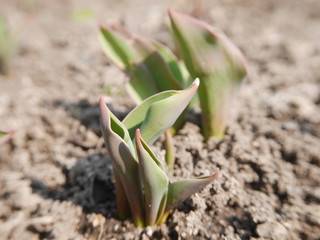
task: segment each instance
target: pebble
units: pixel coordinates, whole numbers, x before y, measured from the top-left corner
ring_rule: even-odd
[[[146,235],[149,237],[151,237],[153,233],[153,231],[151,227],[147,227],[146,230]]]
[[[50,216],[41,216],[43,217],[39,217],[31,219],[30,223],[28,224],[27,229],[33,231],[33,232],[42,233],[48,232],[52,231],[53,227],[53,218]]]
[[[260,237],[266,238],[270,238],[275,240],[279,240],[286,239],[288,233],[287,230],[281,223],[277,222],[265,222],[267,223],[259,224],[257,227],[257,232]]]

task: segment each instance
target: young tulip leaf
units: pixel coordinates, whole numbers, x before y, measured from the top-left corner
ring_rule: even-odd
[[[10,28],[6,18],[2,15],[0,15],[0,73],[4,74],[8,74],[10,64],[13,57],[17,51],[18,46],[19,30],[21,29],[14,29]]]
[[[179,81],[175,77],[169,65],[165,60],[166,60],[163,56],[151,42],[136,36],[134,39],[134,47],[141,57],[140,63],[144,64],[151,74],[158,89],[158,92],[172,89],[179,90],[183,88]]]
[[[133,148],[129,133],[125,126],[121,123],[121,121],[116,118],[108,108],[105,103],[103,97],[101,97],[99,102],[100,116],[100,124],[102,132],[104,139],[106,139],[108,132],[112,130],[112,132],[117,134],[120,138],[124,140],[126,144],[130,145],[130,149],[133,149]],[[110,124],[110,126],[107,125]],[[133,150],[131,151],[134,152]]]
[[[122,184],[121,182],[121,178],[116,170],[115,172],[114,170],[115,183],[115,187],[116,203],[118,215],[121,219],[125,219],[126,218],[131,217],[130,210],[130,206],[128,200],[126,196],[125,189]],[[116,169],[116,166],[113,166],[113,169]]]
[[[139,171],[138,163],[134,156],[133,148],[129,147],[129,144],[133,144],[130,139],[129,134],[126,129],[122,125],[120,121],[113,116],[105,104],[102,96],[99,103],[100,111],[100,123],[103,135],[106,145],[108,152],[113,160],[114,170],[118,176],[121,182],[121,186],[122,186],[125,192],[127,199],[129,203],[132,215],[134,221],[137,226],[144,226],[144,213],[143,206],[142,193],[138,171]],[[125,201],[122,199],[117,199],[120,201]]]
[[[156,83],[158,87],[159,91],[171,90],[172,89],[178,90],[183,89],[183,87],[177,80],[171,71],[171,70],[160,54],[158,52],[154,52],[144,59],[144,63],[150,71],[151,74],[155,80]]]
[[[146,65],[142,63],[138,64],[134,64],[130,70],[129,69],[130,81],[128,85],[126,86],[129,93],[136,103],[140,104],[143,100],[159,92],[158,88],[150,72],[150,71]]]
[[[187,106],[194,95],[199,85],[199,79],[196,79],[189,88],[179,91],[166,91],[152,96],[148,98],[144,101],[141,104],[131,111],[123,121],[123,125],[126,126],[131,136],[132,136],[137,128],[141,128],[141,133],[144,140],[149,144],[153,143],[163,132],[173,125],[179,116]]]
[[[199,86],[199,79],[196,79],[189,88],[181,91],[177,91],[177,94],[165,99],[158,101],[151,105],[147,112],[144,120],[141,126],[141,133],[143,138],[147,143],[151,144],[163,133],[174,124],[177,119],[187,106],[196,92]]]
[[[107,27],[101,27],[100,30],[99,39],[101,43],[103,50],[105,53],[115,65],[122,69],[126,69],[130,67],[135,57],[135,53],[133,48],[132,48],[127,40],[119,33],[115,30]]]
[[[161,55],[165,62],[166,62],[175,78],[180,84],[180,85],[184,87],[186,85],[186,81],[185,81],[182,73],[181,66],[178,61],[178,60],[174,54],[172,53],[170,49],[158,42],[154,41],[153,44]]]
[[[213,175],[208,177],[202,177],[194,179],[177,181],[171,184],[169,184],[167,203],[165,211],[166,212],[170,211],[174,206],[176,204],[185,200],[192,195],[197,192],[201,190],[206,186],[216,179],[219,175],[219,172],[217,172]]]
[[[15,131],[10,131],[6,132],[4,131],[0,131],[0,146],[9,140],[15,133]]]
[[[228,120],[232,101],[240,85],[247,76],[247,71],[246,62],[242,54],[238,48],[220,31],[203,22],[186,15],[178,13],[169,8],[169,14],[171,22],[173,34],[182,57],[189,72],[192,77],[201,77],[202,83],[199,89],[199,96],[202,112],[203,133],[206,139],[212,136],[223,138],[227,120]]]
[[[101,28],[99,37],[104,51],[111,61],[121,69],[126,71],[130,77],[130,81],[127,85],[128,92],[133,98],[135,102],[139,104],[144,99],[159,92],[172,89],[177,90],[183,89],[184,83],[182,75],[179,69],[179,65],[177,60],[171,52],[159,43],[145,39],[137,35],[131,33],[121,26],[117,25],[113,25],[112,27],[105,27]]]
[[[173,171],[174,165],[175,155],[175,151],[174,147],[173,138],[171,133],[170,130],[166,130],[165,133],[165,149],[166,151],[165,158],[168,168],[169,171]]]
[[[162,168],[161,164],[155,156],[141,137],[139,128],[137,129],[135,139],[136,143],[136,147],[139,161],[139,165],[140,173],[143,185],[145,198],[146,224],[148,225],[152,225],[156,224],[158,215],[162,215],[164,208],[164,204],[161,202],[167,193],[168,185],[168,180],[166,175]]]

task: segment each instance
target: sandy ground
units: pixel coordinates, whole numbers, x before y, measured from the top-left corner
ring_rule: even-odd
[[[8,17],[14,27],[21,28],[19,51],[12,62],[9,75],[0,75],[0,130],[17,130],[14,138],[0,148],[0,239],[213,239],[320,239],[320,84],[320,0],[234,0],[206,1],[200,16],[221,29],[242,49],[250,64],[250,78],[243,86],[233,111],[234,116],[223,141],[212,139],[204,144],[197,117],[192,111],[188,116],[189,121],[174,138],[177,156],[174,172],[169,176],[172,180],[212,173],[218,169],[222,172],[219,179],[178,206],[169,217],[166,223],[157,227],[137,228],[128,220],[122,221],[117,218],[111,165],[99,131],[97,102],[107,86],[110,93],[106,98],[109,106],[119,118],[123,118],[134,105],[122,85],[128,80],[124,74],[110,64],[102,52],[97,39],[98,25],[121,21],[132,31],[154,38],[172,47],[168,29],[167,6],[185,12],[193,11],[191,1],[102,0],[88,1],[65,0],[53,1],[12,1],[0,0],[0,12]],[[79,9],[89,9],[94,15],[89,19],[79,19],[73,15]],[[162,142],[157,141],[154,148],[160,157],[164,154]]]

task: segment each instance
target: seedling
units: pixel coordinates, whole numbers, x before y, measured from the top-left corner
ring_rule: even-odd
[[[183,69],[183,65],[180,64],[174,54],[166,47],[158,42],[145,39],[128,31],[123,27],[118,25],[114,25],[109,27],[101,27],[99,38],[106,56],[117,66],[128,74],[130,79],[127,85],[127,90],[136,103],[138,104],[145,99],[159,92],[172,89],[177,90],[183,89],[187,84],[188,77],[182,75],[187,72]],[[174,159],[174,152],[173,148],[172,135],[181,128],[184,122],[185,113],[183,113],[172,128],[166,132],[166,159],[170,169],[173,169]]]
[[[247,66],[245,59],[240,51],[225,34],[204,22],[170,9],[168,10],[171,22],[173,36],[184,64],[179,61],[168,48],[154,41],[144,39],[139,36],[130,33],[120,26],[114,26],[106,28],[101,28],[100,34],[100,38],[104,51],[111,61],[123,70],[127,72],[130,77],[128,88],[130,93],[138,103],[147,97],[161,91],[169,89],[182,89],[186,84],[188,78],[188,74],[185,70],[185,66],[192,78],[200,78],[202,82],[198,94],[202,111],[202,129],[205,140],[212,136],[221,139],[224,137],[226,127],[228,123],[233,102],[242,83],[247,78]]]
[[[10,131],[6,132],[4,131],[0,131],[0,146],[2,145],[10,139],[11,139],[15,132],[16,131]]]
[[[206,140],[212,136],[223,139],[233,102],[241,84],[245,79],[247,75],[247,71],[246,62],[240,50],[232,43],[228,37],[219,30],[214,28],[206,23],[186,15],[177,12],[171,9],[168,11],[171,21],[172,33],[179,51],[191,76],[200,78],[202,83],[199,89],[199,94],[200,104],[202,111],[202,122],[203,134]]]
[[[127,85],[128,91],[137,104],[139,103],[148,97],[162,91],[174,89],[175,90],[182,90],[187,84],[183,75],[176,57],[168,48],[158,42],[145,39],[137,35],[131,33],[119,25],[114,25],[109,27],[101,27],[99,38],[106,56],[118,67],[129,75],[130,79]]]
[[[11,31],[5,18],[6,17],[0,16],[0,73],[4,74],[8,73],[10,63],[17,49],[17,44],[18,42],[17,35]]]
[[[126,118],[121,122],[113,115],[105,104],[103,97],[100,100],[100,123],[103,135],[108,152],[112,160],[113,169],[115,178],[116,197],[118,212],[119,216],[123,218],[131,216],[136,226],[146,226],[160,224],[164,222],[175,204],[184,200],[210,183],[218,176],[219,172],[207,177],[203,177],[191,180],[184,180],[170,183],[165,173],[161,163],[147,145],[151,144],[172,125],[187,106],[199,87],[199,81],[197,78],[188,89],[177,91],[165,91],[152,96],[145,100],[128,114]]]
[[[93,9],[87,8],[77,8],[72,11],[72,16],[73,20],[81,22],[84,22],[92,20],[96,18],[96,14]]]

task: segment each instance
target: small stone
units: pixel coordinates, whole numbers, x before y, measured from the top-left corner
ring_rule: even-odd
[[[149,240],[151,238],[147,237],[147,236],[144,232],[141,237],[141,240]]]
[[[119,224],[116,224],[114,227],[114,231],[117,231],[119,228]]]
[[[265,222],[267,223],[259,224],[257,227],[257,232],[260,237],[269,238],[271,238],[275,240],[279,240],[286,239],[288,233],[287,230],[281,223],[277,222]]]
[[[153,231],[151,227],[147,227],[146,230],[146,235],[149,237],[151,237],[153,233]]]
[[[53,228],[53,218],[49,216],[42,216],[44,217],[33,218],[27,227],[27,229],[33,232],[40,233],[42,233],[51,232]]]
[[[226,191],[228,191],[231,187],[231,182],[230,181],[226,181],[226,182],[222,184],[223,189]]]
[[[125,240],[130,240],[135,239],[135,237],[133,233],[129,232],[127,234],[126,232],[123,236]]]

